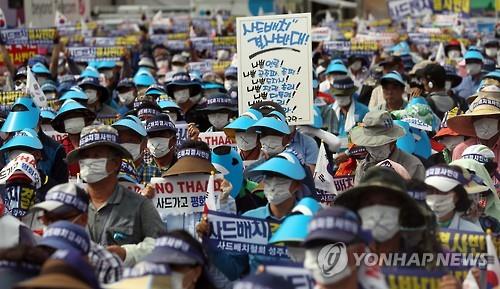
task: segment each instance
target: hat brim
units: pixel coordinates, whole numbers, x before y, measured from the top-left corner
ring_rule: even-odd
[[[32,210],[45,210],[49,212],[51,212],[65,205],[66,204],[60,203],[62,202],[51,200],[47,200],[49,201],[44,201],[34,205],[32,208]]]
[[[461,77],[458,75],[451,75],[447,74],[445,78],[445,79],[450,80],[451,80],[452,84],[451,87],[453,88],[459,85],[462,81],[462,77]]]
[[[354,87],[347,89],[331,89],[331,94],[334,96],[350,96],[356,92],[358,88],[359,87],[355,86]]]
[[[317,245],[322,244],[326,242],[341,242],[349,244],[356,240],[357,236],[353,234],[340,230],[330,230],[326,231],[318,230],[309,234],[308,234],[306,239],[304,240],[303,245],[305,248],[309,248],[314,247]]]
[[[226,110],[230,112],[233,112],[238,111],[238,107],[237,106],[227,107],[229,106],[213,105],[212,106],[208,106],[204,108],[198,110],[201,111],[217,111]]]
[[[74,109],[76,110],[72,110],[56,115],[56,116],[51,122],[52,127],[57,131],[61,133],[66,133],[64,125],[64,117],[68,114],[72,112],[84,113],[85,124],[86,126],[90,125],[94,121],[96,117],[95,113],[87,109]]]
[[[100,146],[107,146],[118,151],[121,155],[121,158],[126,159],[133,159],[129,152],[119,144],[113,142],[103,141],[97,141],[99,142],[94,142],[79,148],[75,149],[68,153],[67,157],[66,159],[69,164],[74,163],[80,159],[80,153],[84,150]]]
[[[174,96],[173,91],[173,90],[178,88],[185,89],[189,89],[190,91],[190,96],[194,96],[200,93],[201,93],[202,88],[200,84],[196,82],[185,82],[173,81],[169,83],[168,83],[165,88],[168,95],[172,97]]]
[[[20,283],[15,288],[50,288],[57,289],[61,288],[62,289],[66,288],[79,289],[92,289],[92,287],[85,283],[68,275],[59,273],[53,274],[43,274],[36,277]]]
[[[59,237],[45,237],[40,240],[37,244],[37,246],[44,246],[52,248],[59,250],[75,250],[79,251],[80,250],[72,246],[66,241],[61,240]]]
[[[350,135],[352,143],[359,146],[378,146],[387,144],[395,141],[406,134],[403,128],[396,124],[392,128],[387,131],[377,135],[367,135],[366,132],[367,128],[358,126],[352,129]]]
[[[207,160],[194,157],[185,156],[177,160],[173,166],[165,173],[164,172],[163,176],[170,176],[182,174],[195,173],[204,173],[209,174],[217,171],[213,165]]]
[[[191,256],[182,253],[177,250],[166,247],[156,247],[149,255],[144,258],[144,261],[156,263],[168,264],[185,265],[192,265],[201,264],[202,262]]]
[[[306,177],[305,172],[302,166],[295,166],[290,164],[289,160],[279,157],[274,157],[263,163],[259,165],[247,173],[249,177],[261,175],[272,174],[279,174],[291,179],[296,180],[302,180]]]
[[[450,136],[459,136],[460,134],[451,129],[447,127],[444,127],[439,130],[433,138],[436,139],[441,137]]]
[[[449,178],[438,176],[430,176],[425,178],[425,184],[426,184],[442,192],[448,192],[450,191],[457,186],[460,185],[460,182]]]
[[[475,137],[476,135],[473,123],[474,120],[480,117],[496,117],[496,118],[500,117],[500,111],[493,111],[489,112],[481,111],[476,111],[474,112],[468,113],[455,116],[447,120],[447,126],[456,132],[460,135]]]

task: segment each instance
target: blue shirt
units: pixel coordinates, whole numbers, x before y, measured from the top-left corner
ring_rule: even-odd
[[[309,136],[296,131],[295,135],[288,147],[293,150],[299,153],[304,157],[305,163],[311,165],[315,165],[317,161],[319,150],[318,146],[316,142],[313,138]]]
[[[355,122],[357,123],[362,122],[363,118],[367,114],[369,110],[367,106],[359,102],[355,101],[354,103],[355,105],[354,110],[355,118]],[[343,137],[347,137],[347,134],[345,130],[346,114],[345,116],[342,112],[338,115],[340,115],[338,122],[338,136]]]
[[[464,99],[466,99],[477,91],[481,82],[481,78],[480,76],[477,80],[473,80],[471,76],[469,75],[468,75],[462,79],[462,81],[456,88],[452,89],[453,92],[460,97]]]

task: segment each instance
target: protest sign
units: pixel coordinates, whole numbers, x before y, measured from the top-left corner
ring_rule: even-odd
[[[1,36],[4,41],[6,45],[18,45],[25,44],[23,45],[48,44],[52,44],[56,33],[56,28],[17,28],[15,29],[5,29],[0,31]]]
[[[198,71],[202,73],[202,74],[213,71],[212,70],[212,60],[207,60],[203,61],[193,62],[188,63],[189,71]]]
[[[179,122],[174,124],[177,130],[177,146],[181,145],[182,143],[188,139],[188,133],[187,128],[188,130],[188,124],[185,122]]]
[[[24,95],[22,91],[0,91],[0,103],[1,105],[8,106],[13,105],[13,104],[18,98],[23,96]]]
[[[202,241],[207,246],[213,250],[224,251],[231,254],[249,254],[267,256],[282,258],[288,258],[286,247],[267,244],[272,235],[279,227],[279,223],[273,221],[255,218],[239,216],[220,212],[209,211],[208,220],[210,227],[210,235]]]
[[[199,134],[199,138],[203,141],[209,145],[210,149],[212,149],[216,147],[221,145],[225,145],[236,146],[236,145],[235,141],[231,140],[224,132],[203,132]]]
[[[427,14],[432,14],[432,7],[431,0],[392,0],[387,2],[388,6],[388,10],[390,15],[392,19],[397,21],[403,19],[407,17],[421,17]]]
[[[14,65],[18,66],[23,64],[30,58],[38,53],[38,46],[36,45],[7,45],[6,48],[8,52],[10,58]],[[3,55],[1,53],[0,56],[0,65],[4,65]]]
[[[324,144],[322,142],[319,150],[318,157],[313,177],[315,185],[316,190],[317,198],[322,203],[328,204],[334,201],[337,192],[336,192],[332,175],[328,172],[328,161]]]
[[[435,13],[449,12],[450,13],[462,13],[466,14],[470,13],[470,0],[433,0],[433,9]]]
[[[295,289],[314,289],[314,280],[307,269],[304,268],[302,263],[282,262],[276,262],[272,263],[264,264],[265,272],[275,275],[281,276],[289,281],[293,284]]]
[[[354,176],[352,175],[348,175],[350,176],[343,176],[333,177],[333,181],[335,189],[337,192],[337,194],[343,193],[345,191],[353,187],[354,187]]]
[[[220,37],[216,37],[212,38],[213,47],[212,45],[213,50],[226,49],[230,50],[235,48],[236,46],[236,37],[232,36],[218,36]]]
[[[347,56],[353,54],[371,55],[378,50],[378,43],[375,41],[360,41],[354,40],[352,41],[330,41],[324,42],[323,46],[323,50],[327,53],[331,54],[339,52]]]
[[[189,176],[185,175],[181,175],[162,178],[151,178],[151,185],[155,188],[156,194],[152,201],[161,216],[195,213],[202,212],[205,202],[209,179],[210,176],[205,174],[189,174]],[[214,186],[215,194],[220,193],[222,180],[216,178]]]
[[[112,46],[108,47],[69,47],[67,48],[70,58],[77,62],[86,62],[90,61],[101,60],[117,61],[125,54],[126,47],[122,46]]]
[[[205,50],[212,50],[213,44],[212,40],[208,37],[194,37],[190,39],[192,46],[196,51],[201,52]]]
[[[133,192],[139,193],[144,187],[142,184],[133,183],[133,182],[124,181],[120,181],[119,184],[123,186]]]
[[[238,81],[239,109],[240,115],[246,111],[252,104],[263,101],[273,101],[283,106],[287,114],[287,120],[290,125],[312,125],[313,115],[312,73],[311,30],[311,16],[308,12],[303,14],[294,14],[237,18]]]
[[[9,178],[15,171],[20,170],[30,178],[37,188],[41,188],[41,180],[40,175],[36,167],[36,162],[34,157],[30,154],[25,153],[21,153],[14,159],[7,164],[0,172],[0,184],[5,184]]]
[[[438,239],[443,246],[454,252],[467,253],[483,253],[487,252],[486,247],[486,235],[483,233],[462,231],[443,228],[441,228],[438,235]],[[492,238],[494,244],[498,255],[499,255],[500,251],[500,236],[496,235],[493,235]]]
[[[461,282],[465,279],[469,268],[457,267],[451,268],[447,270],[443,269],[426,270],[425,268],[420,268],[388,267],[381,267],[381,271],[385,276],[389,288],[413,288],[430,289],[439,288],[440,279],[445,275],[451,274]]]
[[[226,69],[230,66],[231,66],[232,61],[215,61],[213,62],[212,63],[212,70],[214,73],[223,74]]]
[[[331,39],[331,29],[328,27],[315,27],[317,28],[313,28],[311,33],[311,41],[315,42],[328,41]]]

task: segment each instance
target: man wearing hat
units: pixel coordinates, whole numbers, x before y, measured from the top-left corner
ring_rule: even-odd
[[[328,131],[338,136],[345,141],[340,145],[343,149],[347,148],[347,134],[357,123],[361,122],[368,111],[368,107],[354,99],[353,96],[357,88],[352,80],[349,76],[339,76],[334,79],[331,91],[335,101],[334,103],[326,107],[323,113],[324,126],[328,127]]]
[[[105,87],[101,85],[97,79],[93,78],[84,78],[79,84],[80,88],[87,94],[88,98],[87,104],[88,108],[94,112],[99,116],[113,116],[117,114],[117,111],[106,103],[109,97],[109,90]]]
[[[457,87],[452,90],[458,96],[465,99],[472,95],[478,90],[481,80],[483,74],[481,72],[483,67],[484,59],[483,55],[479,51],[470,49],[464,56],[465,61],[466,65],[467,76],[463,78],[462,82]]]
[[[61,133],[67,133],[67,135],[60,141],[66,153],[68,153],[76,148],[79,143],[80,134],[83,128],[84,127],[91,124],[95,119],[95,114],[91,110],[75,101],[71,99],[67,99],[60,108],[56,116],[52,121],[52,127],[57,131]],[[77,164],[73,164],[68,166],[70,177],[76,177],[79,171]]]
[[[120,81],[115,89],[118,101],[119,109],[118,107],[118,112],[122,115],[133,109],[133,103],[137,95],[137,90],[133,81],[131,78],[125,78]]]
[[[358,185],[341,194],[335,201],[335,205],[342,206],[358,213],[361,219],[363,229],[371,231],[375,244],[369,247],[373,253],[395,253],[407,250],[414,251],[419,243],[411,239],[407,239],[401,228],[415,229],[425,227],[426,223],[422,210],[417,202],[407,193],[406,182],[400,175],[390,168],[377,166],[370,168],[362,178]]]
[[[385,55],[377,65],[382,68],[382,75],[386,75],[390,72],[395,71],[400,74],[404,72],[404,66],[402,60],[400,56],[393,56]],[[371,97],[368,104],[368,108],[371,110],[375,109],[379,107],[386,102],[385,99],[382,85],[378,85],[372,90]]]
[[[485,57],[484,60],[484,69],[489,72],[494,71],[496,66],[498,62],[498,53],[499,43],[497,39],[490,39],[485,41],[484,46]]]
[[[207,132],[221,131],[237,113],[237,105],[230,96],[225,93],[218,93],[208,96],[206,104],[206,108],[199,110],[206,113],[209,121],[212,126],[207,129]]]
[[[456,146],[453,152],[453,160],[460,158],[464,150],[471,145],[480,144],[485,145],[493,151],[497,160],[500,158],[499,132],[500,98],[500,89],[496,86],[487,86],[477,94],[479,95],[470,106],[470,110],[463,114],[448,119],[447,124],[453,130],[462,135],[471,137],[464,142]],[[500,169],[497,167],[497,174],[495,177],[495,184],[499,184],[500,181],[498,176]]]
[[[367,274],[367,270],[366,265],[362,263],[360,267],[356,266],[356,261],[353,254],[359,254],[366,252],[371,242],[371,234],[367,231],[363,230],[360,219],[356,213],[342,206],[335,206],[323,210],[313,217],[308,227],[308,232],[303,245],[306,249],[305,253],[304,268],[308,270],[316,283],[317,288],[325,289],[336,288],[347,288],[351,289],[364,288],[370,288],[370,282],[377,282],[381,286],[386,286],[383,274],[378,269],[374,268],[368,269],[374,274]],[[338,252],[339,261],[337,265],[343,264],[340,266],[335,266],[326,254],[322,253],[327,246],[332,246],[331,252]],[[334,265],[335,272],[325,271],[325,267]]]
[[[225,70],[224,75],[224,87],[227,91],[236,90],[237,92],[237,84],[238,86],[237,78],[238,74],[237,73],[237,67],[235,66],[230,66]]]
[[[183,55],[179,54],[175,54],[172,58],[171,63],[171,70],[173,73],[186,72],[186,65],[187,61],[186,59]]]
[[[326,75],[326,79],[322,82],[319,85],[319,91],[329,93],[332,83],[336,76],[347,75],[348,73],[347,67],[345,65],[340,59],[335,59],[330,62],[330,63],[326,69],[325,73]]]
[[[163,225],[158,213],[150,201],[118,184],[118,175],[123,158],[132,159],[130,153],[118,143],[118,132],[110,126],[104,125],[92,125],[84,128],[81,133],[79,147],[68,154],[68,163],[78,162],[80,167],[80,175],[83,181],[87,183],[87,189],[90,199],[88,218],[88,228],[92,241],[104,246],[134,244],[141,242],[147,237],[156,238],[163,230]]]
[[[153,158],[153,162],[149,164],[156,167],[156,171],[150,171],[146,177],[146,178],[159,177],[164,173],[168,171],[177,160],[176,156],[177,150],[176,151],[177,137],[177,129],[174,124],[166,114],[159,114],[154,117],[146,121],[146,125],[145,127],[147,135],[147,148]]]
[[[406,84],[403,79],[400,73],[396,71],[391,71],[383,76],[380,81],[382,89],[383,95],[383,102],[378,105],[374,110],[386,110],[390,112],[392,111],[404,109],[407,103],[403,98],[403,95],[405,91]]]
[[[348,74],[351,78],[358,89],[357,93],[362,86],[364,81],[368,78],[369,74],[369,70],[367,69],[368,65],[366,58],[363,55],[359,54],[353,54],[349,56],[348,61]]]
[[[422,180],[424,179],[425,171],[423,164],[418,158],[403,151],[396,147],[395,143],[398,138],[402,137],[405,133],[403,128],[395,124],[390,114],[385,111],[371,111],[363,118],[363,123],[351,130],[350,134],[351,142],[358,146],[364,146],[368,153],[364,160],[360,162],[356,170],[355,183],[358,183],[368,168],[383,160],[388,159],[400,164],[407,169],[411,177]]]
[[[64,221],[65,228],[71,231],[82,232],[87,225],[88,217],[89,196],[82,187],[77,184],[71,183],[66,183],[55,186],[48,191],[44,201],[35,205],[33,210],[42,212],[40,218],[43,225],[48,226],[47,232],[51,228],[58,227],[59,221]],[[84,237],[90,243],[88,252],[82,252],[82,254],[88,255],[89,260],[94,268],[99,281],[104,284],[118,281],[122,277],[123,265],[122,261],[117,255],[112,254],[100,245],[90,240],[86,231]],[[42,243],[56,249],[65,249],[60,245],[66,243],[61,236],[52,235],[50,240],[41,241]],[[131,256],[133,252],[127,252]]]

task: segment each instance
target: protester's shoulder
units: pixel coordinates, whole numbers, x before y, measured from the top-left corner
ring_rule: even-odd
[[[402,163],[407,164],[420,165],[424,166],[423,165],[420,159],[417,157],[402,150],[399,150],[398,148],[398,158],[401,162]]]
[[[118,190],[120,190],[123,195],[122,198],[122,202],[127,202],[135,204],[141,204],[148,200],[143,196],[137,193],[132,191],[125,187],[119,184],[118,185]]]

